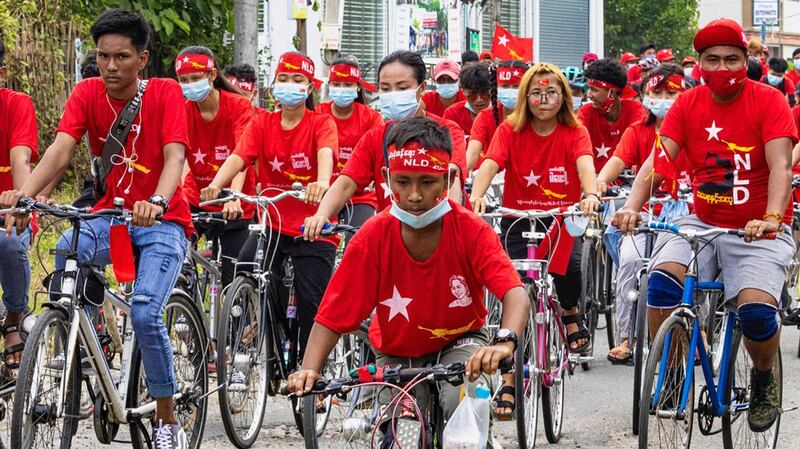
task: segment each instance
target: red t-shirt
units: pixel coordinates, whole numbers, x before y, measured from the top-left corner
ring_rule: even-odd
[[[799,83],[800,83],[800,73],[798,73],[796,69],[786,71],[785,78],[791,80],[792,82],[795,86]],[[793,96],[794,92],[792,92]]]
[[[660,130],[662,136],[668,137],[687,153],[689,165],[692,171],[695,210],[699,219],[716,226],[742,228],[750,219],[761,219],[766,210],[768,193],[769,171],[765,155],[765,144],[773,139],[787,137],[796,143],[798,139],[795,123],[787,103],[779,91],[762,83],[746,80],[743,91],[737,99],[726,104],[714,102],[709,89],[706,85],[695,87],[681,95],[667,114]],[[784,220],[790,224],[792,208],[789,204]]]
[[[342,262],[334,274],[324,296],[315,319],[319,323],[337,333],[353,332],[375,310],[369,332],[371,342],[377,350],[394,356],[418,357],[438,351],[465,333],[479,329],[484,325],[487,312],[483,302],[484,286],[501,300],[510,289],[521,285],[520,279],[491,227],[480,218],[448,199],[453,210],[443,217],[441,239],[433,255],[421,263],[411,257],[401,236],[401,223],[386,211],[368,220],[350,242]],[[357,288],[353,288],[353,279],[359,279]]]
[[[318,111],[332,117],[336,125],[338,132],[339,150],[338,161],[334,169],[331,185],[340,174],[352,155],[353,149],[364,134],[370,130],[381,126],[383,119],[379,113],[365,105],[357,102],[353,103],[354,108],[351,116],[346,119],[339,119],[332,112],[332,102],[320,104]],[[363,188],[359,188],[349,201],[353,204],[365,204],[377,208],[377,201],[375,192],[365,192]]]
[[[589,133],[594,151],[594,158],[596,173],[600,172],[607,161],[613,154],[623,132],[632,124],[647,117],[647,113],[645,109],[639,102],[631,100],[622,100],[620,117],[612,124],[602,116],[592,103],[585,104],[579,110],[578,117]]]
[[[140,111],[135,119],[124,148],[113,161],[114,165],[106,180],[106,194],[96,203],[95,210],[113,208],[113,198],[123,197],[125,209],[132,209],[135,202],[149,199],[154,193],[160,179],[164,164],[164,146],[171,143],[179,143],[188,149],[187,115],[182,90],[174,79],[150,78],[144,95]],[[127,101],[111,100],[101,77],[84,79],[76,85],[67,102],[56,132],[62,132],[71,136],[78,142],[88,130],[90,148],[93,156],[100,156],[110,128]],[[183,226],[188,237],[193,233],[189,207],[180,184],[171,198],[163,219]]]
[[[13,147],[22,146],[29,147],[31,151],[30,163],[38,161],[38,138],[36,117],[33,103],[30,97],[23,93],[16,92],[6,88],[0,88],[0,192],[14,189],[11,170],[10,151]]]
[[[495,121],[494,108],[486,108],[479,113],[474,120],[469,138],[469,141],[475,141],[480,142],[482,146],[479,158],[474,167],[474,170],[477,170],[486,156],[489,146],[498,126]],[[504,109],[500,107],[498,112],[500,124],[504,121]]]
[[[391,191],[382,173],[382,169],[385,165],[383,147],[386,127],[390,122],[386,122],[381,126],[370,130],[361,138],[353,150],[351,158],[342,171],[341,175],[350,177],[360,188],[364,188],[374,181],[376,196],[378,204],[378,210],[382,210],[391,204]],[[466,170],[466,146],[464,136],[459,126],[452,121],[427,113],[428,118],[435,121],[441,126],[445,126],[449,129],[453,146],[451,161],[459,167],[462,184]]]
[[[214,178],[220,167],[230,155],[254,114],[253,106],[248,100],[239,95],[220,90],[219,108],[215,117],[209,122],[202,117],[196,102],[186,101],[190,145],[185,156],[191,170],[184,180],[184,190],[190,205],[199,206],[199,191],[207,186]],[[247,171],[245,182],[242,190],[244,194],[255,195],[255,171],[251,166]],[[242,218],[249,219],[253,217],[255,206],[250,203],[242,202],[242,208],[244,212]],[[223,210],[221,205],[206,207],[207,210],[218,211]]]
[[[642,81],[642,77],[641,72],[638,66],[639,65],[634,66],[628,70],[628,82],[632,84],[637,84],[641,82]]]
[[[573,127],[558,124],[553,132],[547,136],[540,136],[529,126],[525,126],[521,132],[515,132],[509,122],[503,122],[498,128],[487,152],[487,159],[491,159],[499,165],[499,171],[506,170],[503,203],[506,207],[523,210],[542,210],[571,205],[579,201],[581,194],[581,185],[575,161],[583,155],[592,156],[591,143],[587,130],[583,126]]]
[[[443,116],[446,109],[445,105],[442,103],[440,95],[435,91],[428,91],[423,94],[422,100],[425,104],[425,109],[427,113],[439,116]],[[460,88],[455,98],[455,103],[466,100],[466,98]]]
[[[798,132],[800,132],[800,105],[797,105],[792,108],[792,112]],[[800,174],[800,164],[793,166],[793,173],[796,174]]]
[[[255,116],[245,130],[234,152],[249,165],[257,161],[258,179],[263,193],[272,196],[282,191],[290,190],[296,181],[304,185],[317,181],[317,154],[321,148],[332,148],[335,165],[338,151],[338,142],[336,126],[332,118],[322,113],[306,110],[300,122],[292,130],[284,130],[281,126],[281,111],[267,112]],[[316,213],[317,206],[290,197],[282,200],[269,209],[269,224],[272,229],[289,236],[303,235],[300,230],[305,218]],[[328,237],[327,242],[337,245],[338,239]]]
[[[447,108],[442,116],[442,118],[454,121],[454,122],[460,126],[466,137],[469,137],[473,125],[474,119],[471,112],[466,107],[468,101],[464,100],[456,103]]]

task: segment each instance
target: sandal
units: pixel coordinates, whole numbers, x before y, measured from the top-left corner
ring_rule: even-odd
[[[2,354],[3,356],[3,362],[8,369],[15,369],[19,368],[20,363],[8,363],[7,361],[9,356],[23,352],[24,348],[24,342],[22,342],[5,348]],[[15,332],[19,333],[21,322],[9,325],[4,325],[0,327],[0,332],[4,338],[8,335]]]
[[[588,329],[585,324],[585,316],[581,312],[574,315],[562,316],[562,323],[566,326],[570,324],[576,324],[578,327],[578,331],[567,334],[567,341],[570,352],[581,353],[585,351],[591,347],[591,337]],[[576,348],[572,349],[572,344],[580,340],[585,340],[587,341],[584,344]]]
[[[632,366],[633,364],[632,356],[631,351],[625,351],[625,357],[622,358],[614,357],[611,352],[608,353],[607,358],[611,363],[613,365],[621,365]]]
[[[510,395],[515,398],[515,387],[510,385],[504,385],[496,394],[498,400],[495,401],[495,418],[499,421],[510,421],[514,419],[515,401],[501,400],[500,398],[504,395]],[[511,410],[507,413],[498,413],[497,408],[505,408]]]

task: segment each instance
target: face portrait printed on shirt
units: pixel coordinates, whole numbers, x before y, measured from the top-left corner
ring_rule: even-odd
[[[458,275],[454,275],[449,278],[450,289],[454,299],[449,305],[449,308],[466,307],[472,304],[472,298],[465,277]]]

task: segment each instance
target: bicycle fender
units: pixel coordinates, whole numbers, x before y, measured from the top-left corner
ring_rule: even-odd
[[[65,305],[60,303],[56,301],[47,301],[40,306],[43,308],[50,309],[59,310],[65,313],[69,318],[70,314],[70,308]]]

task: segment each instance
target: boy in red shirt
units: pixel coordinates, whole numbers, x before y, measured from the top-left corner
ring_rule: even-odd
[[[36,119],[33,102],[29,96],[3,87],[0,91],[0,191],[19,189],[30,175],[30,163],[38,159],[38,139]],[[17,328],[28,308],[28,291],[30,284],[30,266],[27,254],[31,241],[32,231],[29,225],[23,230],[9,229],[7,233],[0,232],[0,278],[3,294],[3,301],[7,314],[1,331],[3,335],[5,348],[3,355],[7,369],[18,368],[24,346]],[[4,64],[5,52],[4,42],[0,39],[0,84],[5,81],[7,69]]]
[[[492,228],[481,219],[446,197],[448,185],[457,173],[448,167],[452,145],[447,129],[427,119],[416,117],[396,123],[388,138],[388,169],[384,168],[392,190],[392,207],[369,220],[354,237],[323,298],[304,358],[301,370],[291,375],[288,384],[290,390],[299,393],[310,391],[331,351],[342,334],[354,331],[375,310],[369,330],[370,339],[376,351],[378,365],[417,367],[432,363],[467,362],[468,381],[475,382],[481,373],[494,374],[500,361],[512,356],[529,314],[529,300],[511,263]],[[490,337],[484,325],[487,313],[483,300],[484,286],[503,301],[502,329],[489,347]],[[458,405],[460,387],[441,382],[441,403],[447,419]],[[353,279],[359,279],[359,288],[353,289]]]
[[[780,413],[781,401],[774,372],[781,331],[776,316],[789,262],[795,250],[789,226],[793,210],[789,202],[791,179],[791,146],[797,142],[797,131],[788,105],[781,93],[770,87],[746,77],[747,45],[741,25],[730,19],[716,19],[699,31],[694,38],[694,48],[698,51],[705,83],[680,95],[666,116],[660,130],[663,147],[673,161],[680,152],[685,152],[693,175],[695,214],[674,221],[684,228],[702,230],[717,226],[744,229],[745,240],[732,235],[718,236],[699,255],[699,280],[712,280],[721,272],[726,300],[735,301],[744,342],[753,366],[750,373],[748,423],[752,432],[763,432],[773,426]],[[652,261],[648,287],[648,316],[651,337],[682,299],[684,276],[692,253],[685,239],[673,236],[659,236]],[[663,177],[656,173],[649,177],[653,167],[652,155],[641,168],[625,206],[616,213],[615,222],[622,232],[631,232],[640,220],[639,210],[650,195],[652,185],[659,185]],[[765,234],[784,230],[773,240],[760,240]]]
[[[447,108],[444,113],[443,118],[454,121],[460,126],[466,137],[468,138],[474,121],[478,113],[492,106],[490,101],[491,95],[492,81],[490,72],[487,66],[483,64],[477,64],[463,69],[461,74],[460,85],[466,99],[458,102]]]
[[[622,134],[631,124],[648,117],[642,104],[636,101],[624,100],[622,96],[628,84],[623,66],[617,60],[603,59],[593,63],[584,72],[585,77],[588,81],[588,98],[591,102],[581,107],[578,113],[578,118],[589,132],[594,150],[595,169],[598,173],[613,154]]]

